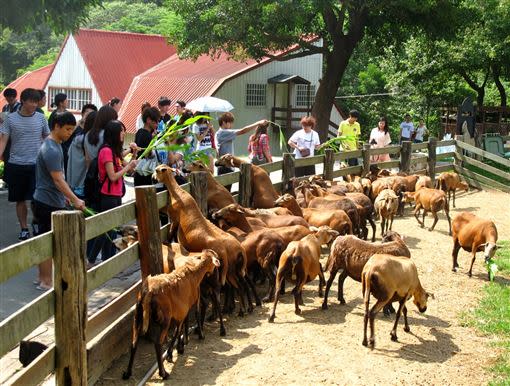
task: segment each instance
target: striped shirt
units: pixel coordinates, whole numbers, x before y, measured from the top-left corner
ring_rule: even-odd
[[[9,163],[20,165],[34,165],[39,151],[43,141],[50,133],[47,121],[44,115],[38,112],[34,112],[31,116],[24,116],[18,111],[8,115],[3,125],[0,129],[0,133],[8,135],[11,141],[10,156]]]

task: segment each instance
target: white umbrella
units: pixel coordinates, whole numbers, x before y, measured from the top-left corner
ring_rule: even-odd
[[[225,100],[218,98],[210,96],[206,96],[204,97],[200,97],[191,101],[186,104],[186,108],[192,110],[202,112],[227,112],[234,109],[233,105],[229,102]]]

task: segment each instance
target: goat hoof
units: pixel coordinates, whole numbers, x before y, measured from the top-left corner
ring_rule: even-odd
[[[240,310],[238,313],[238,317],[244,317],[245,315],[244,311]]]
[[[410,333],[411,330],[410,330],[409,326],[405,326],[404,329],[404,330],[406,333]]]
[[[369,348],[373,350],[375,346],[375,341],[374,339],[370,339],[368,343]]]
[[[257,302],[256,300],[256,305],[257,307],[261,307],[262,305],[262,303],[259,299]]]
[[[270,323],[274,323],[275,316],[273,315],[272,315],[268,318],[268,322]]]
[[[220,328],[220,336],[226,336],[226,332],[225,328]]]
[[[457,272],[457,267],[453,267],[452,270],[452,272]]]
[[[322,305],[322,309],[325,310],[329,309],[328,308],[328,307],[327,303],[323,303]]]
[[[184,347],[179,348],[177,350],[178,354],[182,354],[180,355],[184,354]]]
[[[131,376],[131,372],[130,372],[127,371],[123,373],[122,378],[124,380],[126,380],[130,378]]]
[[[391,336],[391,340],[395,342],[399,341],[398,340],[397,335],[392,333],[390,334]]]
[[[367,347],[368,345],[367,339],[365,339],[367,338],[363,339],[362,344],[363,346]]]
[[[167,362],[172,363],[173,363],[173,358],[171,354],[169,354],[166,359]]]
[[[321,298],[323,297],[323,292],[321,291],[318,292],[318,297],[322,297]]]
[[[165,370],[162,374],[162,372],[159,373],[160,377],[164,380],[168,379],[169,375]]]
[[[472,277],[472,272],[468,272],[468,276],[471,277]]]
[[[297,315],[301,315],[302,312],[301,309],[300,310],[299,308],[295,310],[295,314]]]

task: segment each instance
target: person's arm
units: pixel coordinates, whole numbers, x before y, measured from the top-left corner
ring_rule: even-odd
[[[263,119],[253,123],[250,125],[244,127],[236,131],[235,130],[236,135],[241,135],[245,134],[254,129],[258,126],[267,123],[267,120]]]
[[[77,197],[70,188],[64,179],[64,175],[62,171],[51,171],[50,174],[54,183],[57,188],[71,203],[75,209],[80,210],[85,209],[85,202]]]
[[[123,177],[123,175],[130,171],[132,171],[136,166],[137,162],[136,160],[132,160],[120,170],[117,172],[115,172],[113,162],[108,160],[105,164],[105,166],[106,172],[110,181],[114,182],[118,180]]]
[[[4,154],[5,148],[9,138],[9,134],[3,133],[4,132],[0,133],[0,160],[3,160],[4,158]]]
[[[270,152],[269,145],[269,137],[266,135],[262,135],[260,141],[261,141],[262,151],[268,163],[269,162],[273,162],[272,160],[272,156]]]
[[[314,132],[313,136],[314,140],[314,147],[317,151],[318,150],[321,148],[320,139],[317,132]]]
[[[299,149],[297,143],[293,141],[293,137],[292,137],[288,140],[288,144],[291,148],[295,149]]]

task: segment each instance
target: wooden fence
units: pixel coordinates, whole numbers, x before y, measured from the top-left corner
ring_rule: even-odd
[[[58,385],[71,384],[75,385],[94,384],[111,363],[127,351],[136,296],[141,280],[135,284],[106,306],[87,318],[87,293],[103,284],[140,260],[142,277],[161,272],[161,241],[168,232],[168,225],[160,227],[157,212],[168,204],[167,191],[156,194],[153,186],[135,188],[136,200],[86,219],[77,211],[54,212],[52,219],[52,231],[6,248],[0,251],[0,283],[51,257],[54,261],[55,271],[54,289],[43,294],[0,323],[0,357],[14,349],[18,343],[43,323],[53,317],[55,321],[55,342],[29,365],[12,375],[5,384],[10,385],[38,384],[53,372]],[[371,155],[389,153],[398,158],[377,164],[382,168],[397,167],[407,172],[416,164],[425,161],[428,168],[416,171],[434,177],[436,173],[454,168],[465,174],[460,162],[473,162],[464,155],[453,152],[436,154],[436,146],[455,146],[494,159],[491,155],[454,140],[438,142],[434,137],[426,143],[414,144],[405,141],[402,146],[390,146],[383,149],[371,149],[368,145],[356,151],[338,153],[328,150],[322,155],[297,160],[289,153],[284,154],[283,160],[260,166],[269,173],[282,171],[282,181],[274,184],[275,188],[281,192],[286,190],[290,179],[294,177],[296,167],[323,164],[323,175],[328,179],[353,174],[365,173],[369,171]],[[87,272],[85,266],[85,242],[132,220],[136,220],[139,227],[139,241]],[[223,186],[239,182],[238,202],[248,207],[251,198],[250,164],[243,164],[239,171],[215,177]],[[206,203],[207,180],[205,173],[192,174],[190,183],[181,186],[194,196],[204,210]],[[360,158],[364,161],[358,166],[338,168],[339,162],[350,158]],[[456,156],[456,163],[440,161]],[[426,148],[428,153],[413,153]]]

